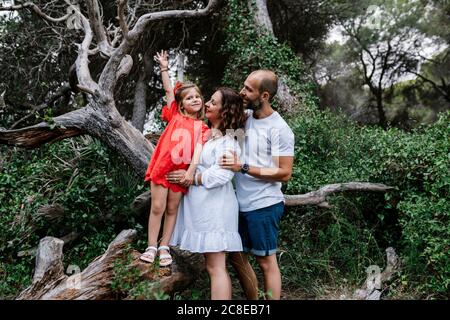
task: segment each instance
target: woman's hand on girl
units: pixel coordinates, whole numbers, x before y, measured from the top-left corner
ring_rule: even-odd
[[[180,185],[184,186],[185,187],[192,185],[194,180],[194,173],[193,173],[188,170],[185,174],[181,181],[180,180]]]
[[[168,173],[166,176],[167,181],[170,183],[178,184],[184,187],[188,187],[193,183],[191,182],[190,184],[186,179],[185,181],[187,171],[186,170],[178,169],[180,170],[173,171]],[[192,180],[193,181],[193,177]]]

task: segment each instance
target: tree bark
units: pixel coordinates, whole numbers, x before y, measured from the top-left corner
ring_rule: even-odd
[[[386,249],[386,265],[385,269],[381,273],[379,267],[375,265],[371,266],[367,269],[368,276],[362,288],[363,289],[358,289],[353,293],[353,298],[359,300],[380,300],[383,291],[383,285],[385,285],[392,280],[393,275],[399,271],[401,267],[401,261],[396,253],[394,248],[390,247]]]
[[[100,10],[99,5],[97,0],[87,0],[87,8],[89,20],[90,22],[97,40],[97,44],[100,51],[105,58],[109,57],[111,53],[112,49],[110,42],[107,36],[106,31],[103,24],[101,20]]]
[[[267,5],[267,0],[248,0],[248,6],[252,13],[253,13],[254,21],[257,27],[257,30],[260,35],[268,34],[276,38],[273,30],[273,26],[268,12]],[[292,91],[287,84],[287,76],[284,74],[277,74],[278,78],[278,87],[277,96],[280,103],[281,111],[285,113],[293,113],[298,105],[300,99],[293,94]]]
[[[377,109],[379,118],[379,125],[384,129],[388,128],[387,127],[387,122],[385,112],[383,106],[383,102],[382,93],[378,93],[377,91],[376,96]],[[381,87],[378,91],[382,91]]]
[[[359,182],[349,182],[347,183],[331,184],[323,186],[318,190],[314,191],[301,195],[285,195],[286,206],[313,205],[317,205],[323,207],[330,207],[327,201],[327,197],[332,194],[339,192],[386,192],[392,189],[392,187],[377,183]]]
[[[141,132],[143,132],[145,122],[146,114],[146,110],[147,82],[148,76],[153,70],[153,65],[149,50],[147,50],[143,57],[143,67],[137,82],[135,90],[134,103],[133,108],[132,123],[135,128]]]
[[[145,172],[153,147],[143,134],[125,121],[114,106],[113,101],[105,102],[111,104],[111,107],[106,107],[105,103],[101,104],[93,101],[90,105],[82,109],[79,109],[53,119],[52,123],[43,122],[34,126],[20,129],[0,131],[0,143],[18,146],[28,148],[36,148],[46,143],[53,142],[70,137],[78,136],[84,134],[88,134],[97,138],[124,157],[137,174],[143,176]]]
[[[285,195],[285,206],[296,206],[315,205],[326,208],[331,208],[327,201],[327,197],[335,193],[342,192],[386,192],[392,189],[392,187],[377,183],[359,182],[347,182],[349,183],[332,184],[326,185],[317,190],[305,194],[297,195]],[[150,191],[146,191],[137,197],[131,205],[131,208],[136,212],[140,214],[148,214],[150,206]]]
[[[22,300],[103,300],[116,299],[118,293],[113,290],[112,284],[115,279],[115,265],[127,262],[127,254],[131,254],[131,262],[125,266],[126,270],[139,270],[138,280],[147,280],[159,284],[154,288],[168,294],[183,290],[188,287],[204,268],[203,257],[199,254],[193,254],[173,250],[174,262],[171,268],[160,268],[158,272],[150,265],[139,260],[140,253],[134,250],[128,251],[127,247],[132,241],[136,234],[136,230],[124,230],[111,243],[105,253],[92,261],[87,268],[82,271],[75,266],[68,266],[68,272],[75,271],[71,276],[65,275],[62,260],[63,241],[57,238],[47,237],[41,240],[37,254],[35,272],[31,286],[22,291],[16,299]]]

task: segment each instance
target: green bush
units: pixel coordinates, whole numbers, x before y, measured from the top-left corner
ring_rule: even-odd
[[[111,152],[98,141],[87,136],[66,140],[31,151],[1,146],[2,164],[0,180],[0,253],[2,264],[0,272],[0,297],[11,298],[29,284],[33,273],[34,257],[27,255],[20,257],[16,255],[21,251],[28,250],[36,247],[40,239],[46,236],[62,237],[72,232],[78,233],[78,239],[64,247],[64,264],[76,264],[82,269],[97,256],[103,253],[109,244],[121,230],[129,228],[143,230],[142,223],[130,208],[130,204],[137,195],[143,192],[143,180],[132,172],[117,155]],[[50,221],[35,214],[39,208],[47,204],[60,204],[65,212],[62,218]]]
[[[449,160],[450,150],[449,133],[450,113],[441,114],[439,121],[433,125],[406,133],[396,129],[382,130],[377,128],[359,127],[342,117],[326,113],[319,113],[315,116],[299,116],[289,122],[296,135],[294,174],[287,186],[286,193],[293,194],[305,193],[319,188],[325,184],[354,181],[366,181],[386,184],[395,188],[383,196],[378,194],[338,195],[331,197],[333,209],[304,208],[290,209],[282,225],[281,235],[283,248],[286,252],[286,271],[286,280],[290,282],[297,277],[301,281],[311,283],[319,279],[335,280],[335,273],[341,273],[340,278],[351,279],[359,284],[365,277],[364,269],[371,264],[385,265],[384,248],[393,245],[404,259],[405,284],[413,291],[420,295],[427,296],[433,294],[439,297],[448,295],[450,276],[450,249],[449,193],[450,179]],[[300,265],[296,271],[292,263]]]

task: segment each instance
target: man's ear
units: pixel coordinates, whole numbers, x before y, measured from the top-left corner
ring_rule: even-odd
[[[270,97],[270,94],[266,91],[264,91],[261,96],[262,99],[268,101],[269,101]]]

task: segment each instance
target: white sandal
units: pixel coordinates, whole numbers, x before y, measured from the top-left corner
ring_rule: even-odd
[[[150,246],[148,247],[147,247],[144,253],[140,256],[140,260],[150,263],[153,263],[155,259],[156,254],[158,249],[154,246]]]
[[[165,267],[171,265],[173,261],[171,256],[170,253],[166,253],[168,254],[163,254],[159,256],[160,261],[159,265],[161,266],[159,267]],[[165,250],[169,252],[170,252],[170,248],[167,246],[160,246],[158,249],[158,251]],[[165,260],[164,262],[161,260]]]

